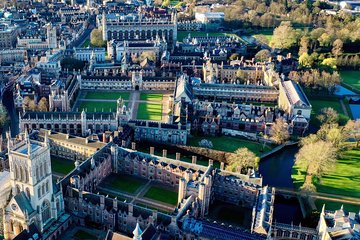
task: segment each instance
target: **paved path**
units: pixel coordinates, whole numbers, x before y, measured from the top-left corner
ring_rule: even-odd
[[[346,107],[344,103],[343,99],[340,99],[340,103],[343,111],[346,116],[350,117]]]
[[[129,102],[131,103],[130,105],[131,115],[131,119],[137,119],[138,105],[139,100],[140,96],[140,92],[138,91],[133,91],[130,93]]]

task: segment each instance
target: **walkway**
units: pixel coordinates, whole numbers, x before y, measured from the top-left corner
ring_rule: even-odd
[[[343,100],[344,99],[340,99],[340,103],[343,111],[345,115],[349,117],[350,118],[349,114]]]
[[[129,99],[131,115],[131,119],[135,119],[137,118],[138,106],[139,101],[140,97],[140,92],[138,91],[131,91]]]

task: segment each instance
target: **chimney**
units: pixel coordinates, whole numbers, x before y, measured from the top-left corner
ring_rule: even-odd
[[[66,134],[66,139],[69,139],[70,135],[68,134]]]
[[[132,150],[136,150],[136,143],[134,142],[131,143],[131,148]]]
[[[121,147],[126,147],[126,141],[124,140],[122,140]]]
[[[150,155],[154,155],[154,147],[150,147]]]
[[[176,160],[179,161],[180,161],[180,153],[177,152],[176,155]]]
[[[213,160],[211,159],[209,159],[209,167],[211,165],[212,167],[213,163]]]
[[[197,156],[192,156],[192,164],[197,164]]]
[[[167,150],[165,149],[163,149],[163,157],[165,157],[166,159],[167,155]]]
[[[89,138],[87,136],[85,139],[85,144],[88,144],[89,142]]]
[[[119,133],[122,133],[123,131],[123,127],[119,127]]]
[[[221,162],[220,165],[220,170],[224,170],[224,162]]]
[[[107,143],[107,140],[106,133],[103,133],[102,136],[103,140],[102,138],[103,142],[103,143]]]

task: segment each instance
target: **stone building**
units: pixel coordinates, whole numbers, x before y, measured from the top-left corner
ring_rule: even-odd
[[[18,32],[15,26],[11,26],[7,24],[1,24],[0,27],[0,48],[3,49],[7,49],[15,47],[16,43],[16,40]]]
[[[97,62],[104,62],[105,60],[105,48],[74,48],[74,57],[79,60],[89,62],[92,57],[93,54]]]
[[[62,191],[57,184],[53,183],[51,168],[49,143],[46,135],[43,143],[34,140],[30,140],[25,130],[24,140],[16,143],[9,139],[8,143],[10,171],[10,181],[12,189],[10,200],[4,211],[4,235],[5,239],[12,239],[24,229],[29,229],[30,224],[35,224],[40,231],[44,236],[48,236],[54,233],[54,229],[50,226],[62,225],[69,220],[69,215],[64,212],[64,203]]]
[[[34,49],[54,49],[58,46],[57,42],[56,27],[52,26],[52,24],[47,24],[45,27],[45,33],[41,32],[34,34],[28,35],[30,34],[26,34],[18,36],[17,41],[17,48]]]

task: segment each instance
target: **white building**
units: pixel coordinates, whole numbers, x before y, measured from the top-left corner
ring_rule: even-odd
[[[76,59],[89,62],[91,58],[92,54],[96,55],[95,56],[96,62],[104,62],[105,60],[105,48],[74,48],[74,55]]]

